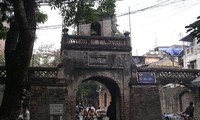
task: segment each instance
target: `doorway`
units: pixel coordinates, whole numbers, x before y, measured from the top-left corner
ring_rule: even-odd
[[[119,88],[117,84],[114,80],[104,77],[90,77],[90,78],[83,80],[82,80],[81,84],[79,84],[78,88],[79,88],[76,93],[76,110],[77,110],[82,113],[84,113],[84,110],[88,110],[87,111],[91,108],[93,109],[93,107],[96,111],[100,110],[103,112],[107,112],[108,107],[112,101],[114,107],[113,108],[114,112],[115,110],[115,116],[117,120],[120,120],[121,114],[121,101],[120,92]],[[105,115],[104,117],[106,118]],[[81,117],[83,117],[82,115]]]

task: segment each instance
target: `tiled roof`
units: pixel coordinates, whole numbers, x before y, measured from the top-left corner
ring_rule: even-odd
[[[190,34],[186,36],[183,38],[179,40],[181,41],[188,42],[192,42],[193,40],[193,38]]]

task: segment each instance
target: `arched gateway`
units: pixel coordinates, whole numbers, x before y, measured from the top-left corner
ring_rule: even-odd
[[[63,37],[62,50],[61,56],[62,60],[59,69],[60,77],[64,80],[68,82],[68,84],[66,87],[68,91],[68,97],[70,101],[65,104],[70,104],[66,109],[72,113],[67,115],[67,119],[75,119],[74,111],[72,111],[76,105],[75,104],[75,100],[76,94],[78,87],[83,81],[88,80],[94,80],[99,82],[106,86],[110,92],[111,96],[111,101],[115,103],[116,113],[117,120],[122,120],[128,119],[129,115],[129,105],[128,105],[130,97],[129,92],[129,83],[131,76],[131,50],[130,41],[129,37],[105,37],[93,36],[89,37],[83,36],[71,36],[67,35]]]
[[[37,79],[37,74],[46,74],[51,72],[37,72],[36,69],[33,73],[34,80],[31,80],[31,86],[30,91],[32,95],[31,96],[30,111],[31,109],[31,118],[35,120],[47,119],[54,120],[75,120],[76,93],[79,85],[83,82],[89,80],[94,80],[101,83],[108,88],[111,95],[111,101],[114,103],[116,111],[116,120],[138,120],[142,118],[161,119],[161,112],[159,98],[158,85],[152,84],[147,86],[139,85],[130,82],[132,81],[137,83],[135,74],[131,60],[131,52],[130,39],[128,35],[121,37],[111,37],[89,36],[76,36],[65,34],[64,33],[63,37],[61,49],[61,62],[57,69],[57,79],[51,79],[51,74],[48,74],[48,79]],[[145,111],[149,114],[143,117],[143,111]],[[148,112],[154,110],[150,113]]]

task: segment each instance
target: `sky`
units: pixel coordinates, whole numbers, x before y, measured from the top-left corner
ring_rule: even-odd
[[[170,46],[176,44],[182,45],[183,43],[179,40],[183,37],[187,35],[186,31],[185,26],[196,21],[198,16],[200,16],[200,0],[122,0],[116,2],[116,14],[117,18],[118,28],[120,32],[129,31],[131,32],[130,36],[132,45],[132,55],[142,55],[158,46]],[[44,24],[39,25],[40,29],[38,29],[36,34],[38,38],[35,43],[35,49],[42,44],[54,44],[55,48],[60,49],[61,33],[61,29],[62,19],[60,15],[58,10],[50,10],[50,8],[46,6],[42,6],[41,10],[48,14],[48,21]],[[54,29],[49,28],[47,29],[43,26],[53,26]]]

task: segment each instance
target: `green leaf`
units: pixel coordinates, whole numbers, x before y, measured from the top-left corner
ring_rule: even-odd
[[[200,20],[198,20],[185,27],[187,30],[188,33],[189,31],[190,35],[193,35],[191,36],[195,39],[197,39],[197,43],[199,43],[200,41],[200,34],[199,36],[200,32]],[[200,19],[200,15],[199,17],[196,18],[199,19]]]

